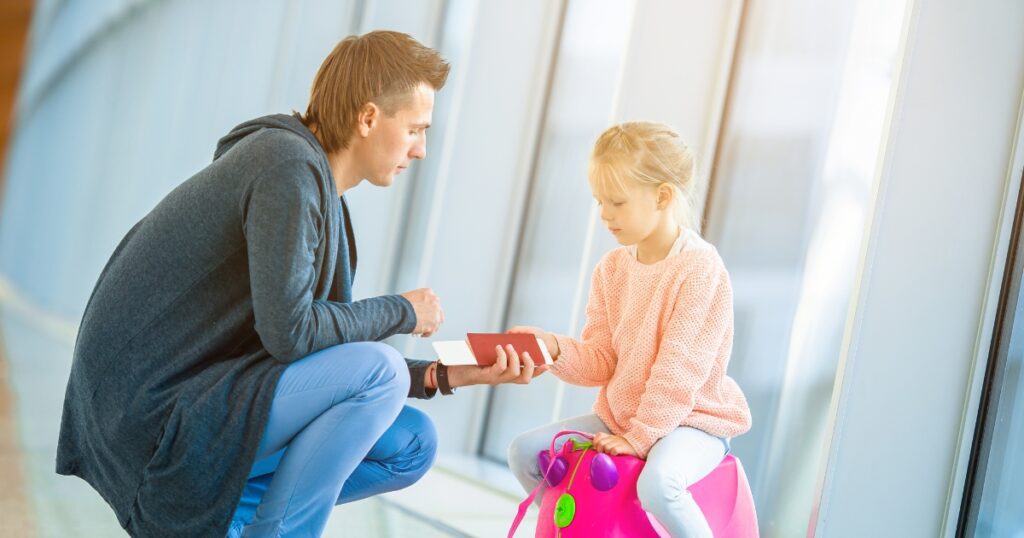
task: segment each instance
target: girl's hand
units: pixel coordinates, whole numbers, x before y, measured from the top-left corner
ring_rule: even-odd
[[[593,445],[598,452],[605,453],[612,455],[628,455],[636,457],[640,457],[631,444],[623,437],[619,435],[613,435],[602,432],[598,432],[594,434]]]
[[[514,326],[506,332],[508,333],[533,334],[544,342],[553,361],[557,359],[560,351],[558,343],[553,334],[549,333],[538,327],[526,326]]]

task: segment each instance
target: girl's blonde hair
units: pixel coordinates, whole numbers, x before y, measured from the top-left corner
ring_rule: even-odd
[[[674,215],[681,226],[696,230],[698,226],[697,217],[693,202],[694,180],[694,160],[692,154],[672,128],[664,124],[652,122],[627,122],[610,127],[601,134],[595,143],[588,170],[588,178],[593,192],[611,194],[624,192],[627,184],[650,186],[656,188],[662,184],[668,184],[675,192],[673,197]]]

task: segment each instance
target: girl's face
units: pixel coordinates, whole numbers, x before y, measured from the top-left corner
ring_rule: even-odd
[[[638,184],[634,185],[626,185],[622,192],[593,192],[594,196],[600,207],[602,220],[621,246],[626,246],[640,243],[651,235],[657,229],[664,212],[658,208],[658,191],[656,187]]]

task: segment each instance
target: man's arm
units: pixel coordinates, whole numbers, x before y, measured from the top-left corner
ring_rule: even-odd
[[[268,171],[255,182],[244,203],[243,224],[249,261],[255,328],[264,346],[277,361],[287,364],[328,346],[357,341],[378,341],[394,334],[411,333],[417,325],[416,312],[409,300],[397,294],[350,303],[316,300],[312,296],[317,277],[313,268],[322,226],[320,204],[324,197],[314,169],[305,161],[298,159],[283,162]]]

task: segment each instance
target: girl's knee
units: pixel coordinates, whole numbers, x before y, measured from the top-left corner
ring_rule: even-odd
[[[524,441],[525,434],[520,434],[513,439],[510,443],[507,450],[507,459],[510,467],[514,470],[519,466],[524,456],[525,447],[524,446],[525,442]]]
[[[546,450],[548,447],[544,445],[543,440],[538,440],[536,435],[532,432],[528,432],[519,435],[513,439],[509,445],[507,452],[507,458],[508,464],[513,473],[535,475],[539,478],[539,473],[537,461],[538,453],[542,450]]]
[[[637,484],[637,494],[642,506],[649,511],[654,507],[663,505],[672,501],[684,493],[688,485],[685,477],[672,475],[668,473],[660,472],[648,464],[638,477]]]

